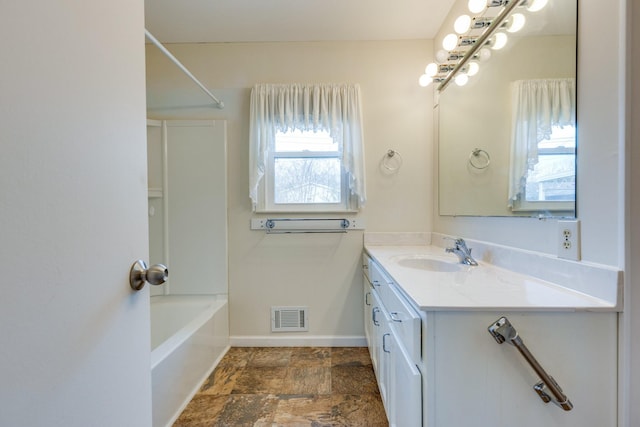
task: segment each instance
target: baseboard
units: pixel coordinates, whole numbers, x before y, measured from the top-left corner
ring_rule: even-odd
[[[289,336],[277,337],[279,336],[230,336],[230,345],[237,347],[367,347],[366,338],[363,336],[307,336],[303,337]]]

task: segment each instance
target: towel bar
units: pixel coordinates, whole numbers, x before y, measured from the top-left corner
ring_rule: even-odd
[[[516,331],[507,318],[503,316],[488,327],[489,332],[499,344],[507,342],[515,346],[532,368],[539,376],[542,379],[532,387],[545,403],[552,402],[566,411],[570,411],[573,407],[573,405],[555,380],[546,372],[526,346]],[[545,385],[555,397],[555,400],[550,397],[545,390]]]

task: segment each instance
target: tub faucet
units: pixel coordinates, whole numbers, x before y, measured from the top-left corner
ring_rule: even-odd
[[[447,253],[452,253],[458,256],[461,264],[472,266],[477,266],[478,264],[476,260],[471,256],[471,249],[467,247],[466,242],[461,238],[457,238],[455,239],[449,239],[454,241],[454,247],[448,247],[445,249]]]

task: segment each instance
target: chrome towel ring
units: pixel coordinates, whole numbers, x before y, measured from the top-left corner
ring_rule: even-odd
[[[382,166],[386,169],[391,172],[395,172],[402,166],[403,160],[399,152],[391,149],[389,149],[386,154],[382,161]],[[392,164],[395,163],[395,166]],[[395,161],[392,160],[395,159]]]
[[[470,154],[468,160],[469,164],[474,168],[479,170],[486,169],[490,165],[491,161],[489,153],[483,149],[475,148]]]

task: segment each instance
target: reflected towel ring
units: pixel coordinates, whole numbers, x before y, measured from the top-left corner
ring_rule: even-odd
[[[489,166],[491,161],[489,153],[483,149],[475,148],[470,154],[468,159],[469,163],[473,168],[481,170],[485,169]]]
[[[383,167],[389,171],[394,172],[398,170],[401,166],[403,162],[402,157],[399,152],[391,149],[389,149],[386,154],[382,161]],[[396,158],[396,166],[390,166],[389,163],[392,158]]]

